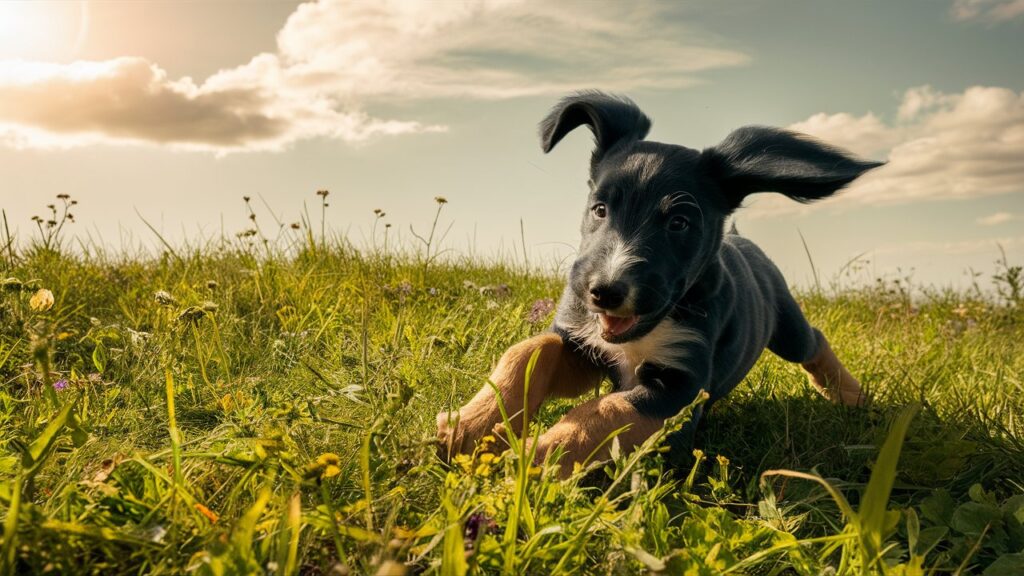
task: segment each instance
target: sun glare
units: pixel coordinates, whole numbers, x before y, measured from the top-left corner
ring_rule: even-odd
[[[60,59],[72,57],[82,41],[87,18],[86,2],[57,3],[10,0],[0,0],[0,59],[23,59],[27,60]]]

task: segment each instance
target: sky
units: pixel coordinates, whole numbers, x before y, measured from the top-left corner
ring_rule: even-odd
[[[319,228],[319,189],[330,190],[327,225],[362,246],[382,241],[374,210],[406,240],[429,229],[439,195],[446,198],[440,227],[452,226],[444,244],[455,253],[513,258],[525,241],[530,262],[553,266],[573,256],[585,195],[591,136],[580,128],[547,156],[540,151],[536,124],[562,95],[591,87],[630,96],[654,120],[649,139],[701,149],[718,143],[734,129],[751,124],[788,127],[886,164],[826,202],[804,207],[773,194],[756,194],[735,214],[738,229],[761,245],[795,285],[838,279],[847,284],[909,276],[919,284],[966,286],[970,269],[991,277],[1001,246],[1012,264],[1024,258],[1024,0],[734,0],[677,2],[379,1],[321,0],[303,3],[253,0],[0,2],[0,207],[22,240],[34,233],[33,215],[42,215],[58,193],[78,199],[72,233],[115,249],[159,248],[147,222],[173,244],[235,233],[250,227],[243,196],[249,196],[264,229],[297,221],[306,210]]]

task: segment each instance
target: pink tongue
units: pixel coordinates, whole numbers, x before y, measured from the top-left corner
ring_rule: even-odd
[[[615,317],[604,314],[599,314],[598,316],[603,329],[604,334],[608,336],[616,336],[625,332],[635,325],[637,320],[637,316],[623,317]]]

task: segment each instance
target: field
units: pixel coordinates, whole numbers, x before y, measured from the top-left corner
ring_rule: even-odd
[[[398,247],[379,242],[359,250],[307,218],[268,240],[258,226],[240,235],[151,255],[107,253],[73,241],[59,213],[34,236],[0,243],[0,500],[3,510],[2,573],[105,574],[635,574],[1024,574],[1024,321],[1020,269],[1002,259],[967,292],[931,289],[897,278],[862,287],[827,286],[799,294],[806,313],[868,389],[871,399],[866,409],[837,408],[815,394],[798,368],[766,354],[741,386],[706,418],[690,469],[666,470],[657,444],[578,473],[564,483],[524,459],[520,442],[499,457],[481,453],[445,466],[434,455],[435,414],[460,404],[479,388],[504,348],[547,327],[562,278],[514,264],[460,258],[437,250],[437,232]],[[546,407],[532,433],[554,422],[571,404],[563,401]]]

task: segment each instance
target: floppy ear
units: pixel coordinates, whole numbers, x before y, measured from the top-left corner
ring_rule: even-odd
[[[885,163],[857,159],[844,151],[817,141],[807,136],[779,129],[752,126],[741,128],[731,133],[723,142],[702,152],[701,162],[707,174],[718,182],[731,208],[737,208],[748,194],[759,192],[779,192],[799,202],[809,202],[829,196],[867,171]]]
[[[596,164],[607,152],[621,142],[641,140],[645,137],[651,127],[651,121],[631,100],[597,91],[585,91],[569,96],[560,101],[540,124],[540,133],[542,148],[545,153],[549,152],[566,134],[582,124],[588,125],[593,133],[595,142],[595,148],[592,157],[592,166]]]

